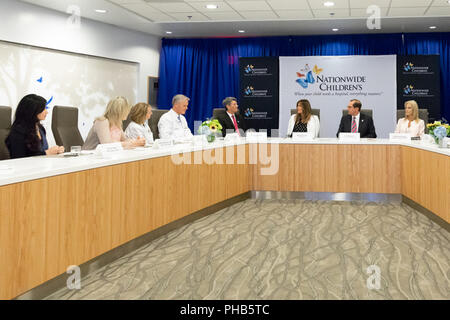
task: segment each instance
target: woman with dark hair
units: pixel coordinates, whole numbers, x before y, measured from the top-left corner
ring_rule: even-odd
[[[34,94],[30,94],[22,98],[17,107],[15,114],[15,118],[8,136],[5,140],[5,143],[9,150],[11,159],[25,157],[44,155],[53,155],[64,152],[64,147],[56,146],[49,148],[46,137],[46,132],[40,121],[45,119],[48,113],[46,109],[46,100],[42,97]]]
[[[288,125],[287,137],[291,137],[293,132],[308,132],[313,134],[314,138],[317,138],[319,135],[320,125],[319,118],[315,115],[312,114],[311,106],[309,100],[303,99],[298,101],[296,106],[297,108],[297,113],[291,116]]]

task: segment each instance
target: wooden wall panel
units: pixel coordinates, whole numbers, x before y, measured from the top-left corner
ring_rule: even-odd
[[[449,156],[434,153],[409,147],[401,146],[402,162],[402,194],[431,211],[446,221],[450,223],[450,161]]]

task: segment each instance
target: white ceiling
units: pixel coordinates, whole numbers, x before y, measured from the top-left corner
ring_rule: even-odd
[[[219,1],[206,0],[20,0],[66,13],[69,4],[80,6],[82,17],[91,19],[146,33],[167,37],[212,37],[319,34],[343,33],[437,32],[450,32],[450,3],[446,0],[330,0],[336,5],[326,8],[323,3],[327,0],[225,0]],[[376,5],[381,11],[381,30],[369,30],[366,23],[369,15],[366,10],[369,5]],[[212,10],[206,8],[206,4],[216,4],[219,8]],[[95,12],[95,9],[106,9],[107,13],[103,14]],[[438,26],[433,30],[429,29],[430,25]],[[330,31],[333,28],[339,28],[337,32]],[[238,30],[245,30],[244,34],[238,32]],[[170,35],[165,31],[172,31]]]

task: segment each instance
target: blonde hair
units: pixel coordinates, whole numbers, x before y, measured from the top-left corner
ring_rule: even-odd
[[[145,123],[147,112],[149,107],[151,107],[149,104],[145,103],[138,103],[132,107],[130,113],[130,119],[136,123],[141,124]]]
[[[404,103],[405,110],[408,104],[411,105],[412,109],[412,115],[413,119],[417,124],[419,121],[419,116],[418,118],[419,113],[418,109],[419,109],[417,102],[414,100],[409,100]],[[405,120],[406,118],[406,114],[405,115]],[[406,112],[406,110],[404,111]]]
[[[96,119],[97,120],[103,120],[108,119],[110,127],[116,126],[122,130],[122,122],[125,117],[129,113],[130,109],[130,105],[127,99],[123,97],[119,96],[109,101],[103,116]]]

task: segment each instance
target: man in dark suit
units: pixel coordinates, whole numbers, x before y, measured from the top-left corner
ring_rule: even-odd
[[[349,103],[348,107],[348,115],[342,116],[341,120],[337,134],[338,137],[340,132],[359,132],[361,138],[375,138],[377,137],[372,117],[360,113],[362,105],[360,101],[356,99],[352,99]]]
[[[238,113],[238,108],[237,99],[233,97],[226,97],[222,103],[226,110],[227,111],[217,116],[217,120],[219,121],[222,126],[222,133],[224,137],[228,133],[237,132],[241,136],[243,136],[247,128],[245,122],[244,118]]]

